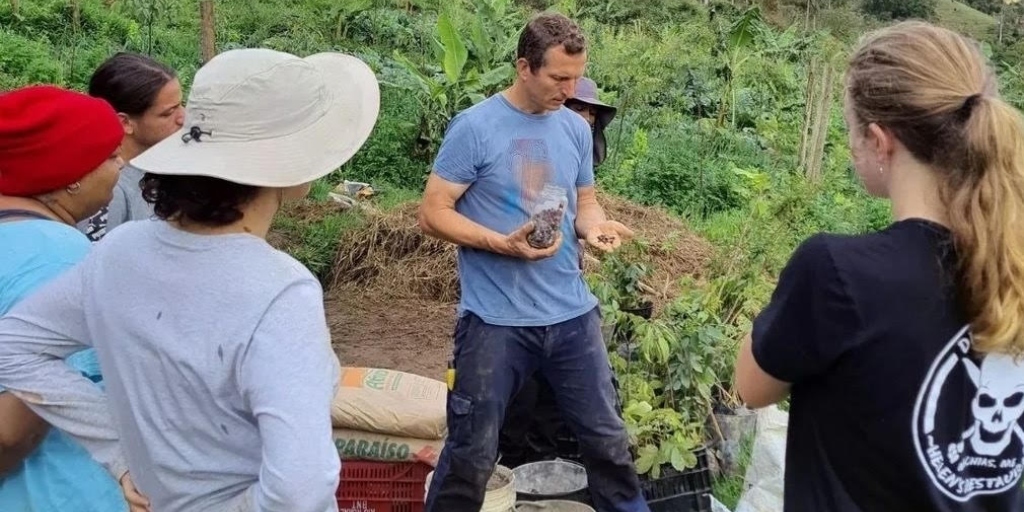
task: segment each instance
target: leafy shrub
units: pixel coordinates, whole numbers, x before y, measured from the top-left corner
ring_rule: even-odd
[[[641,129],[635,131],[631,147],[625,149],[599,174],[602,186],[642,203],[663,205],[679,213],[703,216],[741,206],[744,200],[737,192],[738,179],[734,170],[740,167],[768,167],[772,165],[769,154],[758,143],[756,139],[714,126],[710,119],[697,123],[685,121],[674,127],[652,132],[649,136]]]
[[[49,52],[49,48],[46,44],[28,39],[11,33],[5,29],[0,29],[0,89],[8,89],[30,84],[43,83],[58,83],[62,81],[63,73],[61,65]]]
[[[345,179],[375,183],[383,181],[405,188],[420,189],[423,185],[430,162],[413,158],[411,149],[416,136],[420,112],[418,103],[403,90],[392,87],[383,87],[381,101],[382,109],[376,127],[365,145],[340,171]]]

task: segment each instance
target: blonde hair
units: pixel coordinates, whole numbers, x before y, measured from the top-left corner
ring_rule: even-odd
[[[847,74],[847,99],[862,129],[872,122],[889,130],[918,159],[940,174],[940,189],[959,262],[957,269],[957,292],[972,327],[975,350],[983,353],[998,352],[1024,357],[1024,127],[1020,113],[998,96],[996,80],[977,45],[952,31],[921,22],[903,22],[867,35],[852,56]]]

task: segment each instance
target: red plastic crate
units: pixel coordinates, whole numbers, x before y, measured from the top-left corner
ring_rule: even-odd
[[[425,492],[424,487],[427,475],[434,469],[428,465],[417,462],[392,463],[359,461],[342,461],[342,471],[340,484],[336,495],[340,512],[423,512]]]

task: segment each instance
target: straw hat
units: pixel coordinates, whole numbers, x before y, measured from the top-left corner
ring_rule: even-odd
[[[196,175],[213,177],[240,184],[280,188],[304,184],[328,174],[350,159],[367,140],[375,124],[379,110],[379,86],[371,69],[357,58],[339,53],[321,53],[303,59],[290,54],[266,49],[241,49],[220,53],[197,72],[188,98],[184,127],[131,161],[132,165],[146,172],[167,175]]]

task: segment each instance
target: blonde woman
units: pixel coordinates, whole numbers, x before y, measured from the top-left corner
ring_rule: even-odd
[[[817,235],[802,243],[783,272],[769,306],[757,318],[736,367],[738,391],[748,404],[758,408],[792,396],[785,480],[786,512],[1020,511],[1024,509],[1021,487],[1024,458],[1024,274],[1024,130],[1020,114],[999,96],[992,70],[987,67],[977,45],[950,31],[917,21],[899,24],[867,36],[852,56],[846,78],[845,113],[856,170],[869,193],[891,200],[895,223],[880,232],[857,236]]]

